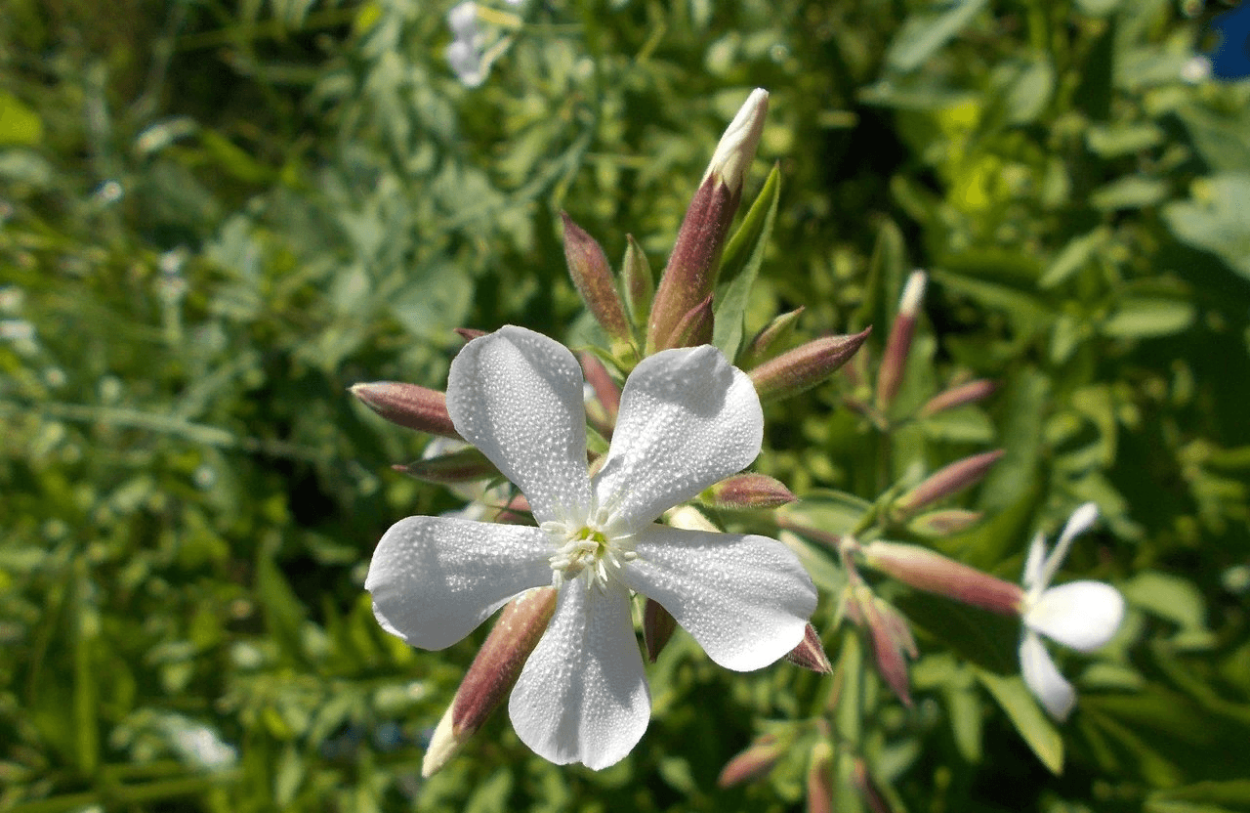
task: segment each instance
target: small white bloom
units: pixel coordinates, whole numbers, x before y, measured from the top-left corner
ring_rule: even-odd
[[[1090,528],[1099,515],[1095,503],[1085,503],[1071,515],[1051,554],[1047,557],[1044,536],[1039,532],[1032,542],[1025,568],[1023,582],[1026,593],[1022,608],[1022,618],[1025,629],[1020,645],[1022,675],[1028,687],[1051,716],[1060,721],[1067,719],[1076,702],[1075,689],[1060,673],[1041,642],[1041,635],[1082,652],[1091,652],[1106,644],[1118,629],[1124,615],[1124,601],[1119,591],[1107,584],[1094,581],[1077,581],[1053,587],[1049,586],[1076,536]]]
[[[716,172],[733,192],[740,190],[743,184],[745,174],[754,158],[762,133],[767,111],[769,94],[766,90],[756,88],[748,97],[724,132],[705,173],[703,181]]]
[[[551,585],[560,588],[553,620],[521,672],[508,704],[513,725],[522,741],[548,761],[604,768],[622,759],[643,736],[650,713],[650,699],[631,614],[631,590],[662,604],[718,664],[739,671],[763,668],[798,646],[817,600],[815,588],[796,556],[780,542],[766,537],[676,529],[655,523],[663,512],[753,462],[761,447],[764,416],[750,379],[712,346],[666,350],[642,361],[624,384],[617,426],[603,466],[593,478],[588,473],[582,372],[571,352],[553,340],[523,328],[509,326],[468,343],[451,364],[446,403],[456,429],[526,495],[539,527],[490,524],[443,517],[409,517],[391,527],[378,545],[365,583],[381,626],[412,645],[438,651],[458,641],[509,600],[531,587]]]
[[[448,26],[453,33],[454,39],[447,47],[445,55],[450,67],[464,85],[470,87],[478,87],[483,83],[486,73],[481,46],[481,39],[477,27],[477,6],[472,0],[467,0],[453,7],[448,13],[446,18]]]

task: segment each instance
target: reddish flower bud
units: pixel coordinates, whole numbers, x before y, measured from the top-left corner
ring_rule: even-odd
[[[981,512],[958,509],[943,509],[922,514],[908,521],[906,529],[917,535],[927,537],[943,537],[963,532],[979,522],[984,517]]]
[[[583,352],[580,357],[586,380],[594,391],[596,399],[603,408],[610,425],[614,425],[619,411],[621,389],[600,359],[592,353]]]
[[[570,274],[575,286],[591,313],[603,327],[614,344],[614,353],[617,346],[628,347],[633,339],[607,258],[600,245],[565,213],[561,212],[564,225],[563,239],[566,258]]]
[[[451,484],[468,482],[502,476],[494,465],[479,451],[473,446],[433,457],[422,459],[406,465],[398,464],[391,466],[396,470],[422,481],[441,484]]]
[[[737,366],[744,369],[757,366],[775,356],[793,332],[799,317],[806,308],[800,307],[796,310],[776,316],[769,324],[754,337],[735,362]]]
[[[768,774],[779,760],[785,750],[783,745],[774,735],[764,735],[754,740],[749,747],[733,757],[726,763],[718,778],[717,783],[720,788],[727,788],[758,779]]]
[[[926,282],[926,274],[918,269],[912,273],[904,287],[898,311],[889,336],[878,374],[876,399],[879,408],[885,411],[893,401],[899,389],[912,341]]]
[[[832,745],[826,740],[822,738],[816,741],[810,753],[806,785],[806,800],[808,813],[833,813],[833,792],[834,788],[833,775],[833,763],[834,751]]]
[[[966,458],[943,467],[897,500],[892,507],[893,519],[900,521],[933,503],[958,493],[980,481],[994,464],[1005,454],[1005,450],[995,450]]]
[[[860,552],[866,565],[917,589],[951,598],[960,602],[1002,614],[1017,615],[1025,593],[1019,585],[995,577],[920,546],[882,541],[875,541],[863,547]]]
[[[848,605],[848,613],[855,622],[867,630],[872,643],[877,670],[887,684],[905,705],[910,707],[912,703],[910,696],[907,657],[915,658],[919,654],[906,621],[892,606],[878,598],[865,585],[851,589],[851,599]]]
[[[868,771],[866,764],[862,758],[855,757],[851,776],[853,784],[868,806],[871,813],[892,813],[892,809],[885,797]]]
[[[826,337],[812,341],[779,356],[751,370],[749,375],[762,401],[776,400],[800,393],[825,381],[854,355],[868,337],[871,327],[858,334]]]
[[[645,253],[633,236],[626,234],[627,246],[622,265],[622,274],[624,281],[625,298],[629,316],[634,324],[645,330],[652,304],[655,284],[652,272]]]
[[[755,155],[767,110],[767,93],[761,89],[752,93],[724,134],[705,175],[685,215],[671,255],[657,290],[651,311],[646,340],[647,354],[668,348],[694,345],[676,343],[674,336],[682,319],[713,292],[721,255],[729,227],[741,201],[744,177]]]
[[[711,342],[713,337],[714,317],[711,294],[710,294],[682,317],[668,337],[668,343],[656,345],[655,351],[684,347],[697,347]]]
[[[715,484],[704,491],[699,497],[699,501],[706,505],[721,509],[771,509],[793,502],[798,499],[785,485],[773,478],[763,474],[747,473],[732,476]]]
[[[445,393],[420,386],[395,382],[376,382],[353,385],[349,391],[363,403],[385,419],[400,426],[450,438],[459,438],[447,410]]]
[[[471,328],[455,328],[454,332],[463,339],[464,342],[467,343],[477,338],[487,335],[487,331]]]
[[[996,383],[986,379],[977,379],[949,389],[935,396],[918,410],[918,415],[922,417],[928,417],[945,410],[968,404],[979,402],[993,393],[998,388]]]
[[[654,663],[662,650],[671,638],[677,626],[675,619],[666,609],[653,599],[647,598],[644,606],[643,617],[643,625],[644,641],[649,661]]]
[[[832,666],[825,650],[819,634],[810,622],[806,626],[803,641],[786,655],[786,660],[795,665],[822,674],[832,674]]]
[[[423,760],[422,775],[428,777],[442,768],[478,729],[512,689],[526,660],[545,631],[555,609],[557,594],[555,588],[546,587],[530,590],[507,605],[466,674],[451,704],[438,725]]]

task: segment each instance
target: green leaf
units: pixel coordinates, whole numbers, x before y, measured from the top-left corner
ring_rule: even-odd
[[[1100,326],[1102,334],[1117,338],[1145,338],[1171,335],[1185,330],[1191,325],[1196,314],[1196,308],[1192,302],[1171,298],[1136,296],[1126,296],[1119,300],[1114,310]]]
[[[39,144],[42,138],[42,122],[38,114],[25,105],[18,98],[0,89],[0,146],[10,145],[35,146]]]
[[[1105,211],[1140,209],[1160,203],[1167,197],[1169,189],[1167,183],[1163,180],[1136,175],[1122,177],[1095,190],[1089,196],[1090,206]]]
[[[1221,259],[1233,270],[1244,277],[1250,278],[1250,220],[1246,220],[1245,213],[1250,210],[1250,172],[1210,176],[1193,183],[1190,200],[1173,202],[1164,207],[1163,216],[1173,233],[1182,241],[1196,248],[1211,252]]]
[[[976,677],[1006,714],[1022,737],[1042,763],[1055,775],[1062,773],[1064,758],[1064,746],[1062,737],[1052,722],[1046,716],[1019,676],[1005,677],[975,668]]]
[[[1206,630],[1206,607],[1200,590],[1187,579],[1157,571],[1147,570],[1139,573],[1120,587],[1129,603],[1163,619],[1173,622],[1184,630]]]
[[[1226,781],[1207,781],[1170,789],[1155,791],[1148,795],[1144,807],[1147,813],[1198,813],[1227,812],[1246,813],[1250,810],[1250,778]]]
[[[886,64],[893,70],[905,72],[917,69],[972,21],[987,4],[987,0],[953,0],[945,10],[938,13],[918,13],[909,15],[891,43],[886,54]]]
[[[730,360],[736,357],[743,337],[745,315],[752,288],[765,255],[777,212],[780,190],[780,169],[774,166],[758,196],[738,229],[729,241],[722,257],[722,283],[715,299],[714,343]]]

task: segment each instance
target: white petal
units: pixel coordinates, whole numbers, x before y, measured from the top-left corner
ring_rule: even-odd
[[[537,754],[556,764],[580,762],[595,770],[610,766],[625,757],[644,734],[650,715],[650,699],[633,625],[628,592],[617,584],[604,591],[588,589],[580,578],[562,588],[552,622],[525,664],[510,698],[509,713],[518,737]]]
[[[1028,688],[1038,699],[1046,710],[1052,717],[1061,722],[1067,719],[1076,702],[1075,692],[1072,686],[1060,673],[1036,634],[1026,631],[1019,648],[1022,676]]]
[[[1022,583],[1026,591],[1037,587],[1044,590],[1045,584],[1040,584],[1046,551],[1045,537],[1039,530],[1031,542],[1023,575]]]
[[[1117,589],[1104,583],[1093,581],[1076,581],[1047,589],[1028,609],[1023,618],[1025,624],[1031,629],[1065,645],[1083,652],[1093,651],[1107,643],[1118,629],[1124,614],[1124,599]]]
[[[583,375],[570,350],[551,339],[524,328],[509,326],[469,342],[451,363],[446,403],[456,431],[486,455],[527,497],[536,519],[584,521],[590,507],[590,487],[587,471],[585,410],[582,395]]]
[[[411,645],[432,650],[440,650],[462,639],[511,597],[531,587],[550,584],[553,575],[546,557],[551,553],[547,535],[534,527],[490,524],[448,518],[416,516],[399,521],[386,532],[375,551],[364,586],[372,595],[374,613],[382,627]]]
[[[1088,530],[1094,524],[1098,517],[1098,508],[1095,502],[1087,502],[1078,507],[1072,514],[1066,524],[1056,545],[1057,549],[1066,547],[1072,539]]]
[[[679,530],[656,525],[641,531],[635,549],[638,558],[626,565],[624,579],[630,588],[658,602],[692,635],[715,662],[731,670],[746,671],[762,668],[781,658],[801,642],[807,621],[816,608],[817,594],[812,581],[793,552],[779,541],[761,536]]]
[[[609,454],[594,484],[598,506],[610,510],[623,528],[639,527],[655,520],[665,510],[698,494],[705,488],[749,465],[761,451],[763,416],[757,393],[747,375],[731,365],[720,352],[712,346],[667,350],[644,359],[626,380]]]

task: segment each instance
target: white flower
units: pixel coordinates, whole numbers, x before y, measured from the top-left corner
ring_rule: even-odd
[[[477,8],[475,3],[469,0],[458,4],[449,11],[446,18],[448,26],[452,31],[454,39],[447,47],[445,55],[450,67],[464,85],[470,87],[478,87],[483,83],[486,73],[481,46],[481,39],[477,27]]]
[[[603,466],[592,479],[588,474],[581,372],[572,354],[557,342],[523,328],[509,326],[467,344],[451,364],[446,404],[458,433],[478,448],[526,495],[539,527],[500,525],[437,517],[409,517],[387,530],[375,553],[366,582],[380,625],[412,645],[437,651],[457,642],[510,599],[535,585],[561,588],[552,622],[521,671],[508,707],[520,740],[549,761],[603,768],[621,760],[641,738],[649,720],[650,700],[631,614],[631,590],[657,600],[721,666],[742,671],[765,667],[798,646],[817,600],[814,586],[795,555],[780,542],[766,537],[681,530],[654,523],[663,512],[749,464],[760,452],[763,422],[759,400],[749,379],[711,346],[670,350],[646,358],[626,381],[611,445]]]
[[[1095,503],[1085,503],[1072,514],[1048,558],[1046,553],[1044,536],[1039,532],[1032,542],[1024,572],[1023,585],[1026,591],[1022,609],[1022,619],[1026,629],[1019,647],[1022,672],[1026,684],[1051,716],[1063,722],[1076,703],[1074,688],[1060,673],[1041,642],[1040,634],[1082,652],[1091,652],[1106,644],[1118,629],[1124,614],[1124,599],[1116,589],[1104,583],[1092,581],[1076,581],[1053,587],[1049,586],[1075,537],[1089,528],[1097,520],[1098,512]]]

